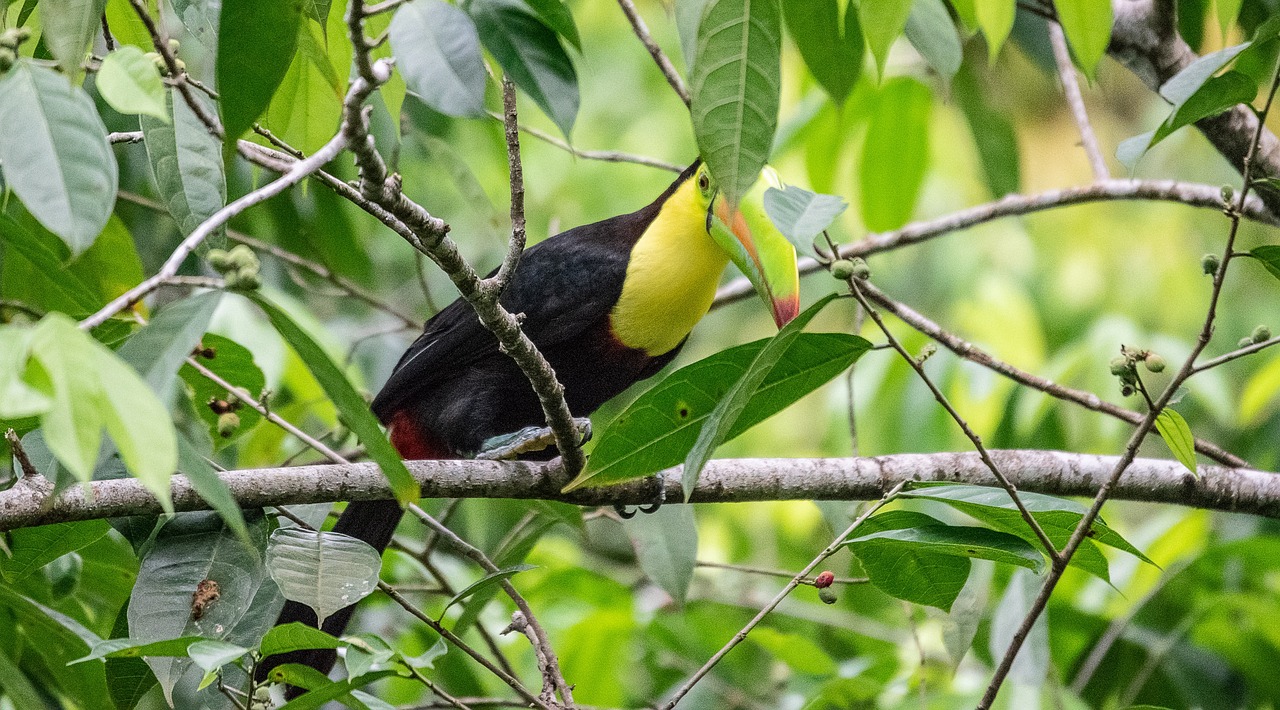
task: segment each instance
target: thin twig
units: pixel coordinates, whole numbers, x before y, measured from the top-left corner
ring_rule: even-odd
[[[722,569],[757,575],[785,578],[795,578],[793,573],[785,571],[744,565],[699,560],[695,562],[696,567]],[[832,583],[836,584],[861,584],[870,582],[869,578],[863,577],[834,577]],[[805,578],[800,580],[799,584],[813,586],[814,578]]]
[[[879,500],[860,515],[824,549],[802,570],[792,577],[791,581],[739,631],[660,706],[660,710],[672,710],[685,695],[725,657],[730,651],[744,640],[750,632],[790,594],[810,572],[836,552],[840,545],[869,517],[898,495],[905,484],[900,482],[884,494]]]
[[[1280,335],[1267,340],[1236,349],[1212,359],[1197,364],[1192,370],[1192,374],[1197,374],[1204,371],[1215,368],[1233,360],[1253,354],[1276,345],[1280,343]]]
[[[978,710],[990,708],[1020,649],[1035,622],[1043,612],[1051,595],[1072,557],[1092,528],[1113,488],[1137,455],[1137,449],[1154,426],[1157,417],[1168,404],[1177,390],[1194,372],[1195,362],[1211,340],[1226,273],[1234,254],[1234,245],[1240,226],[1243,209],[1252,185],[1252,165],[1268,114],[1280,85],[1280,63],[1276,64],[1264,108],[1258,112],[1258,123],[1245,159],[1241,189],[1228,215],[1231,223],[1222,259],[1214,275],[1210,299],[1203,325],[1191,352],[1177,372],[1171,379],[1130,438],[1112,473],[1099,489],[1089,510],[1083,515],[1059,557],[1053,561],[1044,584],[1023,621],[1015,633],[978,706]]]
[[[31,461],[20,439],[13,428],[9,428],[4,435],[9,444],[14,458],[16,459],[21,470],[21,475],[25,478],[35,477],[39,475],[38,471]]]
[[[511,235],[508,241],[507,253],[495,276],[482,282],[489,289],[498,294],[504,291],[520,261],[526,242],[526,223],[524,207],[525,192],[520,150],[519,129],[515,86],[505,75],[501,82],[502,87],[504,114],[504,132],[506,142],[509,174]]]
[[[684,167],[651,157],[616,151],[592,150],[580,149],[551,134],[532,126],[522,125],[519,129],[524,133],[565,151],[576,157],[605,162],[628,163],[652,167],[676,173],[682,172]],[[495,112],[489,112],[489,116],[499,121],[503,120],[503,115]]]
[[[155,50],[162,58],[170,78],[184,100],[199,120],[213,136],[222,139],[223,131],[216,117],[209,114],[204,105],[191,92],[191,88],[186,78],[186,72],[179,68],[176,57],[170,47],[169,40],[151,16],[145,0],[129,0],[136,13],[147,29]]]
[[[1109,180],[1110,176],[1103,154],[1087,113],[1080,87],[1076,70],[1072,62],[1065,35],[1058,21],[1047,21],[1049,35],[1063,91],[1081,137],[1081,144],[1089,161],[1095,180]]]
[[[689,90],[671,62],[653,39],[632,0],[618,0],[620,6],[630,23],[636,35],[648,51],[668,82],[681,100],[687,107],[691,105],[691,99]]]

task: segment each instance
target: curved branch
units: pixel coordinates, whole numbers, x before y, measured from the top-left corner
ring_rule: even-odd
[[[900,481],[944,481],[994,486],[995,480],[975,452],[957,453],[901,454],[861,458],[801,459],[722,459],[710,461],[694,492],[692,502],[739,502],[785,500],[874,500]],[[425,497],[539,499],[589,505],[653,503],[659,484],[656,477],[607,488],[580,489],[566,495],[559,492],[569,477],[554,463],[464,460],[438,461],[406,461]],[[1116,499],[1163,503],[1280,518],[1280,475],[1256,470],[1201,465],[1197,479],[1175,460],[1137,458],[1111,491]],[[219,474],[237,501],[246,508],[319,502],[386,499],[392,496],[385,478],[373,462],[232,471]],[[127,478],[74,486],[48,501],[46,489],[20,482],[0,494],[0,530],[70,521],[162,512],[159,503],[136,479]],[[1036,450],[991,450],[991,456],[1020,490],[1067,496],[1094,495],[1114,469],[1119,457]],[[211,509],[183,475],[172,480],[173,506],[179,511]],[[668,504],[683,502],[679,467],[662,472]]]

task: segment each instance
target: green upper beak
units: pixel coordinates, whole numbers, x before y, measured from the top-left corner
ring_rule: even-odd
[[[799,278],[795,248],[773,224],[766,213],[763,198],[767,188],[780,186],[776,173],[766,166],[762,176],[741,200],[737,210],[731,216],[729,202],[722,197],[713,198],[708,217],[711,236],[752,284],[757,292],[770,308],[779,329],[799,314]]]

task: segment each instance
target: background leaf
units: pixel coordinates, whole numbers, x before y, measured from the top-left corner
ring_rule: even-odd
[[[886,231],[899,228],[911,218],[924,180],[929,158],[929,128],[933,96],[927,87],[912,78],[898,77],[885,82],[876,96],[875,106],[859,166],[862,216],[867,228],[873,231]]]
[[[959,69],[963,59],[961,41],[947,8],[941,0],[914,0],[904,31],[907,38],[945,82],[949,82]]]
[[[1054,6],[1057,12],[1058,18],[1076,61],[1080,68],[1090,80],[1094,79],[1097,64],[1105,53],[1111,38],[1112,9],[1110,0],[1058,0]]]
[[[279,528],[270,535],[266,556],[268,570],[286,599],[305,604],[315,610],[320,624],[335,612],[359,601],[376,589],[382,558],[373,547],[359,539],[333,532],[321,532],[296,528]]]
[[[865,44],[858,18],[858,8],[849,0],[782,0],[783,13],[789,35],[795,43],[810,72],[837,105],[842,105],[849,95],[861,74],[864,58]],[[844,19],[843,26],[838,22],[842,11]]]
[[[216,67],[217,87],[221,98],[219,104],[228,145],[247,131],[264,112],[285,75],[294,56],[301,13],[300,5],[294,2],[261,2],[257,0],[223,0],[219,23]]]
[[[1176,458],[1194,475],[1198,477],[1194,444],[1194,436],[1189,426],[1183,417],[1176,410],[1166,407],[1156,416],[1155,425],[1160,435]]]
[[[634,549],[639,567],[651,581],[668,594],[680,605],[684,605],[695,569],[698,545],[698,530],[693,505],[666,505],[649,514],[640,514],[621,522]]]
[[[903,32],[911,12],[913,0],[880,0],[875,2],[860,2],[858,6],[862,29],[880,75],[883,76],[885,64],[891,46]]]
[[[41,18],[44,27],[43,42],[66,74],[70,76],[77,76],[83,71],[81,65],[87,55],[90,42],[101,27],[101,19],[107,0],[43,0],[40,4]]]
[[[452,116],[479,116],[484,114],[484,99],[487,76],[481,53],[479,35],[470,18],[456,7],[440,0],[416,0],[398,9],[390,25],[390,42],[409,90],[434,110]]]

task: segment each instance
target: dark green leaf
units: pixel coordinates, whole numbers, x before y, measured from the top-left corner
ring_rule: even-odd
[[[847,0],[783,0],[782,7],[787,28],[810,72],[836,104],[842,104],[848,96],[861,73],[865,48],[857,9]],[[840,1],[845,3],[843,30],[839,21]]]
[[[335,612],[353,604],[371,593],[376,587],[381,566],[381,557],[378,551],[360,539],[337,533],[291,528],[279,528],[271,534],[267,550],[268,570],[286,599],[305,604],[313,609],[321,623]]]
[[[4,271],[7,277],[0,287],[0,292],[9,297],[19,296],[11,288],[21,285],[38,286],[43,293],[42,305],[77,316],[92,314],[103,303],[86,283],[62,263],[57,252],[30,230],[20,225],[8,215],[0,213],[0,245],[4,246]],[[16,274],[19,268],[24,278],[19,279]]]
[[[247,544],[251,543],[243,512],[238,502],[231,493],[225,482],[217,474],[213,468],[184,433],[178,432],[178,471],[186,476],[192,487],[223,519],[230,528]]]
[[[11,188],[40,223],[59,236],[76,255],[88,248],[104,227],[113,208],[117,190],[117,164],[95,106],[86,93],[57,72],[23,61],[0,77],[0,126],[0,165],[6,185]]]
[[[14,584],[58,558],[87,546],[106,535],[111,527],[102,519],[72,523],[59,523],[31,528],[20,528],[9,532],[8,544],[11,555],[0,554],[0,574],[9,584]]]
[[[740,379],[769,340],[762,340],[731,348],[677,370],[643,394],[600,432],[585,471],[567,487],[571,489],[588,484],[598,486],[643,477],[681,462],[696,441],[700,427],[730,387]],[[842,372],[870,347],[867,341],[857,336],[834,333],[801,334],[762,384],[729,433],[728,439],[763,421]]]
[[[579,98],[576,73],[556,34],[531,12],[521,0],[468,0],[461,5],[475,23],[482,43],[493,55],[515,84],[536,102],[567,137],[570,133],[578,110]]]
[[[320,710],[328,701],[341,699],[352,691],[388,676],[396,675],[395,671],[385,670],[363,674],[357,678],[334,682],[330,681],[321,674],[325,684],[279,707],[278,710]],[[293,686],[295,677],[284,672],[279,678]],[[285,667],[283,666],[273,670],[272,676],[276,678],[276,673]],[[305,668],[316,674],[315,670],[301,665],[297,668]],[[290,667],[297,664],[285,664]]]
[[[80,74],[90,43],[101,27],[101,19],[107,0],[41,0],[40,7],[44,32],[41,39],[58,62],[64,73],[70,76],[76,76]]]
[[[520,564],[504,568],[486,575],[457,593],[449,599],[439,613],[439,618],[443,618],[444,613],[453,605],[480,591],[497,585],[502,581],[508,579],[521,572],[536,568],[536,565],[526,564]]]
[[[344,644],[333,636],[311,626],[297,622],[273,627],[261,640],[260,651],[263,657],[309,649],[336,649]]]
[[[161,121],[144,115],[140,121],[148,156],[159,197],[175,220],[181,233],[188,234],[222,207],[226,200],[226,186],[220,144],[208,131],[184,100],[174,100],[174,92],[168,92],[165,101],[167,120]],[[211,114],[210,104],[199,99]]]
[[[696,53],[690,80],[691,109],[696,142],[712,177],[731,204],[735,204],[755,182],[768,159],[777,125],[780,97],[781,19],[776,0],[710,0],[700,20]]]
[[[914,0],[905,29],[905,36],[930,65],[945,81],[949,82],[959,69],[963,59],[961,41],[951,16],[942,0]]]
[[[685,501],[689,500],[702,470],[718,446],[728,439],[736,424],[763,384],[788,351],[808,323],[828,304],[836,298],[836,294],[830,294],[814,304],[783,327],[781,331],[767,342],[740,378],[729,387],[701,427],[698,437],[685,459],[682,479]],[[859,352],[854,356],[854,360],[871,347],[859,343],[854,346]]]
[[[1251,102],[1257,93],[1257,85],[1253,79],[1238,71],[1229,71],[1219,76],[1211,77],[1193,93],[1177,104],[1164,123],[1154,131],[1124,141],[1117,149],[1117,158],[1132,171],[1142,155],[1175,131],[1205,118],[1217,115],[1238,104]]]
[[[912,8],[913,0],[878,0],[874,2],[859,2],[858,7],[862,30],[871,52],[875,59],[878,70],[882,77],[890,47],[904,31]]]
[[[578,30],[569,8],[565,5],[564,0],[524,0],[546,25],[571,44],[577,50],[582,51],[581,42]]]
[[[267,108],[291,63],[296,49],[301,10],[298,3],[281,0],[223,0],[219,23],[216,74],[223,122],[228,146],[248,130]]]
[[[847,209],[847,203],[838,196],[815,193],[798,187],[787,185],[784,190],[771,187],[764,194],[764,207],[770,219],[795,247],[800,252],[811,257],[815,255],[813,244],[814,238],[828,228],[835,219]]]
[[[292,347],[308,368],[337,408],[344,422],[359,438],[387,478],[398,500],[405,502],[419,498],[419,486],[405,466],[403,461],[383,433],[365,401],[350,383],[344,374],[316,342],[281,310],[261,296],[255,294],[250,297],[268,316],[277,331]]]
[[[10,700],[16,702],[16,707],[29,708],[39,708],[45,706],[44,698],[35,688],[31,680],[14,661],[8,654],[20,652],[18,648],[0,650],[0,686]]]
[[[148,324],[133,335],[117,350],[117,354],[139,373],[163,403],[168,404],[174,400],[178,369],[201,341],[221,297],[220,292],[208,292],[177,301],[162,308]]]
[[[653,583],[668,593],[678,604],[683,605],[695,570],[698,544],[698,536],[694,507],[689,505],[666,505],[651,514],[636,515],[622,523],[635,551],[640,568]]]
[[[1274,245],[1263,245],[1253,249],[1248,253],[1255,258],[1263,265],[1266,270],[1278,279],[1280,279],[1280,246]]]
[[[1061,26],[1077,63],[1088,78],[1094,78],[1096,65],[1105,53],[1111,38],[1112,20],[1111,0],[1057,0],[1054,5]]]
[[[929,150],[929,122],[932,105],[932,92],[924,85],[911,77],[896,77],[885,82],[878,93],[859,168],[863,220],[869,230],[885,231],[899,228],[909,220],[914,211],[928,166]]]
[[[1177,459],[1194,475],[1198,477],[1194,444],[1194,436],[1187,422],[1177,411],[1166,407],[1160,411],[1155,421],[1155,426],[1168,447]]]
[[[487,76],[481,53],[479,36],[475,26],[467,15],[456,7],[441,0],[415,0],[399,8],[390,25],[390,42],[409,91],[435,110],[450,116],[484,116],[484,97]]]
[[[55,684],[63,686],[59,690],[71,697],[79,698],[86,708],[94,710],[108,710],[110,707],[102,664],[79,664],[72,666],[67,665],[86,653],[102,639],[70,617],[25,596],[9,585],[0,583],[0,609],[20,624],[25,636],[37,641],[28,645],[26,650],[32,653],[32,660],[41,662],[48,668],[57,670],[57,674],[49,677]]]
[[[1043,554],[1021,537],[981,527],[952,526],[939,523],[859,535],[844,542],[857,549],[872,545],[884,551],[900,551],[907,548],[922,549],[941,554],[989,560],[1023,567],[1039,573],[1045,566]]]
[[[264,391],[265,377],[254,361],[252,353],[234,341],[216,334],[206,333],[201,340],[202,345],[213,352],[214,358],[197,357],[197,362],[224,380],[256,397]],[[239,427],[231,437],[223,437],[219,434],[217,423],[218,417],[209,406],[210,401],[217,400],[227,401],[231,398],[229,392],[201,374],[188,364],[182,364],[179,374],[191,391],[197,414],[208,426],[215,449],[227,445],[237,437],[252,430],[262,418],[257,410],[244,406],[235,411],[241,422]]]
[[[155,63],[145,56],[140,48],[125,45],[109,53],[103,61],[98,72],[95,86],[109,105],[117,111],[126,114],[145,114],[166,121],[170,120],[166,109],[166,92]]]
[[[975,141],[985,180],[993,198],[999,198],[1018,191],[1020,187],[1020,164],[1018,140],[1013,124],[1004,113],[991,106],[987,99],[981,81],[972,67],[962,68],[955,78],[953,89],[956,101],[964,116]]]
[[[968,556],[948,554],[923,545],[897,544],[887,541],[869,541],[849,545],[873,584],[886,594],[910,602],[948,610],[966,583],[971,567]],[[920,527],[934,527],[943,526],[941,522],[929,516],[916,512],[895,510],[880,514],[865,521],[854,533],[862,535]]]

